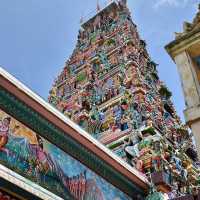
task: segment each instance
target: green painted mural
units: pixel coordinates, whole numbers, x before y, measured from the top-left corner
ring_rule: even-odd
[[[35,183],[43,187],[65,199],[90,200],[105,200],[109,199],[118,200],[125,200],[130,199],[128,196],[102,178],[75,159],[63,151],[40,136],[20,122],[1,110],[0,111],[0,163],[4,165]]]

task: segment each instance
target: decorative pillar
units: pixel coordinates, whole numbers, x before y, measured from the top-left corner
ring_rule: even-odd
[[[195,106],[193,105],[198,105],[200,102],[200,97],[199,95],[197,82],[195,73],[193,72],[193,68],[190,56],[189,55],[186,51],[184,51],[174,57],[174,59],[178,69],[180,77],[183,90],[185,99],[185,103],[188,108]]]

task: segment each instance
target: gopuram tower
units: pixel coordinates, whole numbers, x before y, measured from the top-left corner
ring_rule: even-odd
[[[90,134],[135,168],[139,170],[144,176],[149,176],[158,190],[168,194],[171,199],[175,199],[179,196],[193,196],[198,194],[199,168],[194,164],[197,160],[197,156],[195,148],[193,144],[192,137],[185,126],[181,122],[170,99],[171,93],[161,80],[159,80],[158,73],[156,68],[157,64],[151,59],[146,49],[146,45],[145,41],[141,39],[137,31],[137,27],[132,20],[131,16],[126,4],[126,0],[111,1],[104,9],[98,10],[95,16],[84,22],[81,25],[76,46],[71,56],[66,62],[62,71],[54,82],[49,98],[49,102],[79,125]]]

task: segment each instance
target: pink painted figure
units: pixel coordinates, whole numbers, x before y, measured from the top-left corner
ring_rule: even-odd
[[[41,139],[40,137],[38,141],[39,143],[37,150],[37,164],[36,168],[40,171],[44,171],[46,174],[50,169],[50,167],[47,159],[47,155],[45,151],[43,149],[43,144]]]

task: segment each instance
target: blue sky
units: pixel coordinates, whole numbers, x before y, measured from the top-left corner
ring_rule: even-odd
[[[46,99],[54,79],[61,70],[65,62],[72,52],[75,45],[81,16],[85,16],[92,11],[94,12],[96,7],[96,0],[0,0],[0,65],[42,97]],[[140,35],[147,42],[149,52],[153,60],[159,64],[158,70],[160,77],[167,85],[173,93],[173,100],[179,115],[183,118],[182,110],[184,109],[184,100],[176,67],[164,49],[164,46],[174,38],[174,32],[178,32],[182,30],[183,21],[191,21],[196,13],[199,0],[128,0],[128,4],[134,21],[137,24]],[[107,0],[99,0],[100,5],[104,5]]]

